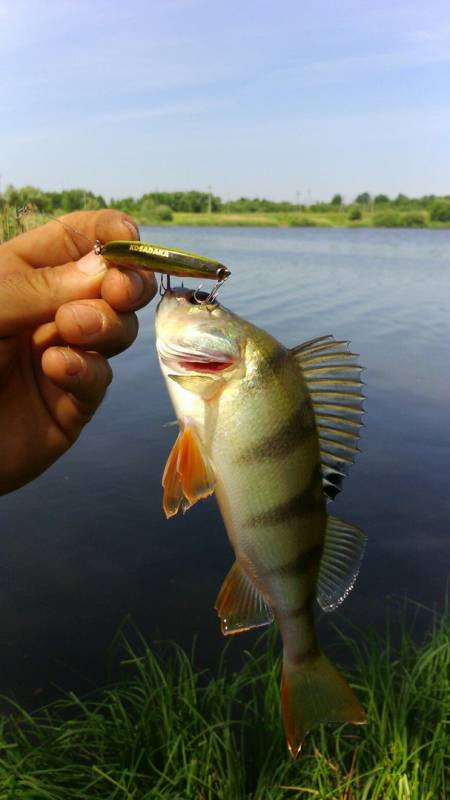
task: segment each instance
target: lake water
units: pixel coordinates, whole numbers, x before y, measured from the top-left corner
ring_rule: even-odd
[[[142,228],[141,238],[209,255],[232,267],[233,276],[220,293],[221,302],[266,329],[289,347],[324,333],[349,340],[366,368],[367,416],[359,456],[331,512],[364,528],[370,538],[359,579],[342,609],[353,622],[380,625],[385,613],[386,595],[408,596],[431,607],[442,603],[448,571],[450,414],[450,231],[170,228]],[[213,663],[223,642],[213,604],[233,557],[213,498],[197,505],[186,516],[166,521],[161,510],[161,475],[177,430],[164,424],[174,419],[157,363],[154,344],[154,303],[140,313],[141,333],[131,349],[114,360],[115,379],[99,412],[74,448],[42,477],[20,491],[1,498],[0,617],[0,691],[13,690],[24,702],[51,697],[54,685],[82,689],[103,677],[106,651],[120,623],[129,613],[149,639],[174,639],[187,646],[197,632],[200,662]],[[248,646],[250,637],[242,634],[232,645],[234,649]]]

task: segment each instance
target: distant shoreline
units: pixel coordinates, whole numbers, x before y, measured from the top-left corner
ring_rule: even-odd
[[[0,238],[7,238],[16,227],[24,228],[19,212],[24,209],[35,214],[54,216],[80,210],[98,210],[109,207],[127,213],[142,225],[164,225],[234,227],[274,227],[383,228],[450,229],[450,195],[443,196],[427,195],[414,199],[400,193],[394,200],[383,194],[372,195],[364,191],[350,203],[345,203],[341,194],[335,194],[330,202],[315,202],[306,205],[287,201],[274,201],[263,198],[241,198],[224,202],[221,197],[196,190],[164,192],[148,192],[139,197],[111,198],[108,204],[104,197],[83,189],[65,189],[60,191],[46,192],[37,187],[29,186],[18,188],[8,185],[0,198]]]
[[[281,212],[265,213],[261,212],[247,213],[210,213],[173,212],[172,220],[155,220],[154,218],[135,215],[136,221],[141,225],[170,227],[175,226],[256,227],[266,227],[277,228],[290,227],[355,228],[396,228],[406,229],[410,228],[421,229],[450,229],[450,222],[440,222],[425,220],[404,220],[400,219],[393,225],[386,219],[387,224],[380,224],[381,220],[374,220],[374,213],[368,212],[364,214],[362,220],[350,221],[346,214],[306,213],[289,213]]]

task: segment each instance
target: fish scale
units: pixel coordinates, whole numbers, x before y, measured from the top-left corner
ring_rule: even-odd
[[[319,477],[316,473],[316,491],[320,494],[318,510],[300,520],[294,509],[280,525],[263,524],[264,516],[308,490],[311,478],[318,464],[317,436],[294,442],[285,439],[280,442],[274,433],[273,406],[283,409],[281,416],[292,416],[308,396],[300,372],[290,361],[288,351],[280,349],[278,343],[264,341],[246,355],[251,361],[250,378],[231,385],[221,397],[221,422],[217,425],[210,452],[211,460],[218,466],[216,492],[219,506],[231,509],[227,527],[233,546],[243,565],[252,564],[253,575],[259,586],[264,582],[264,593],[272,608],[282,607],[287,612],[300,606],[314,586],[320,554],[311,566],[311,579],[298,580],[297,576],[275,575],[274,570],[322,541],[325,504],[321,489]],[[254,375],[268,373],[263,367],[258,371],[258,361],[270,363],[274,350],[282,351],[278,369],[270,371],[271,386],[265,380],[265,392],[259,392],[257,401],[247,385],[254,381]],[[252,447],[257,452],[260,441],[276,440],[273,452],[264,458],[247,459],[242,464],[242,452]],[[313,516],[320,516],[318,534]],[[234,424],[234,416],[239,416],[239,424]],[[225,502],[225,494],[234,501]],[[260,573],[266,576],[265,581],[260,580]],[[256,524],[248,524],[252,518]],[[272,579],[267,577],[272,571]]]

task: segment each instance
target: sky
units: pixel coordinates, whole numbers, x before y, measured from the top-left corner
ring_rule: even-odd
[[[123,0],[0,0],[0,186],[33,184],[47,190],[81,187],[109,197],[137,196],[155,190],[211,189],[224,199],[250,195],[304,202],[329,199],[338,191],[349,201],[362,191],[395,195],[450,194],[450,2],[437,0],[369,0]]]

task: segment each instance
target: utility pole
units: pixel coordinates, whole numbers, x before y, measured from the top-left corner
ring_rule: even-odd
[[[212,212],[212,197],[211,190],[212,188],[210,184],[208,187],[208,214],[211,214]]]

